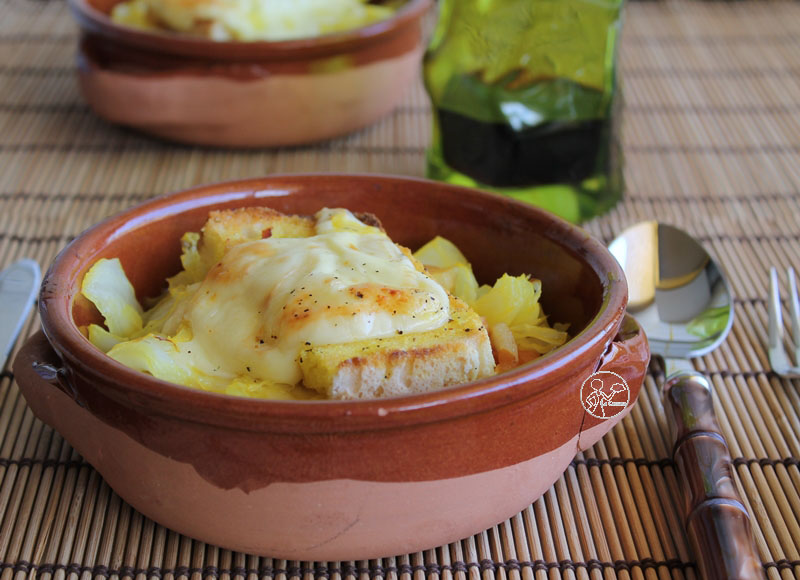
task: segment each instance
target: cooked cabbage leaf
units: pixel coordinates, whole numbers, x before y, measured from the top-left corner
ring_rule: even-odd
[[[142,317],[143,311],[136,298],[135,292],[124,271],[118,258],[112,259],[100,259],[89,270],[84,277],[81,289],[82,294],[94,304],[103,317],[108,332],[116,337],[127,338],[141,330],[143,325]]]
[[[414,253],[414,257],[424,265],[433,279],[443,286],[448,292],[460,298],[472,306],[478,295],[478,283],[473,273],[471,265],[466,258],[454,244],[441,236],[437,236]]]
[[[451,293],[468,303],[485,321],[489,329],[508,327],[513,335],[519,348],[544,354],[565,343],[568,338],[565,325],[557,324],[550,328],[539,302],[542,289],[541,281],[526,275],[512,276],[505,274],[498,279],[493,286],[486,285],[478,286],[470,264],[455,244],[439,235],[413,254],[424,265],[434,279]],[[492,342],[497,352],[497,345]]]

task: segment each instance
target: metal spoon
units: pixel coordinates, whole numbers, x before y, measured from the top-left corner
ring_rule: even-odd
[[[608,247],[622,266],[629,284],[629,311],[636,313],[636,318],[647,334],[652,354],[664,359],[667,376],[663,389],[664,406],[668,417],[673,445],[673,458],[680,473],[683,490],[685,525],[697,559],[701,576],[710,579],[747,579],[764,577],[763,569],[756,554],[748,514],[734,485],[729,450],[715,417],[710,382],[692,366],[687,358],[705,355],[723,342],[732,327],[734,317],[731,291],[723,272],[700,244],[685,232],[671,226],[651,221],[637,224],[623,231]]]

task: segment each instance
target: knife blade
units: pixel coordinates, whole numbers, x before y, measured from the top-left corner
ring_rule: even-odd
[[[11,350],[22,328],[24,322],[35,300],[41,277],[40,267],[36,261],[29,259],[21,259],[0,272],[0,368],[4,367]]]

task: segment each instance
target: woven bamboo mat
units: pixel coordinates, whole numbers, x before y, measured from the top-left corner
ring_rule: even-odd
[[[695,362],[714,382],[718,415],[735,459],[737,481],[753,519],[758,550],[769,578],[800,578],[800,381],[783,380],[770,373],[765,351],[767,267],[800,264],[800,2],[671,2],[629,3],[621,59],[626,98],[624,137],[628,191],[626,201],[608,215],[586,224],[590,231],[607,242],[624,226],[653,217],[680,225],[701,238],[730,272],[735,296],[736,324],[724,347]],[[119,579],[361,580],[377,577],[402,580],[590,578],[696,578],[696,571],[677,509],[679,498],[658,391],[661,377],[654,368],[632,413],[594,448],[579,456],[544,497],[510,520],[464,541],[415,554],[358,562],[294,562],[234,553],[185,538],[148,520],[127,506],[59,435],[33,418],[7,369],[0,380],[0,580],[25,577]],[[421,85],[409,92],[395,113],[367,130],[317,146],[273,151],[231,152],[172,146],[108,125],[93,116],[79,98],[72,73],[76,30],[61,0],[1,0],[0,5],[0,266],[26,255],[46,266],[69,239],[101,218],[155,195],[201,183],[281,172],[326,171],[421,175],[431,118]],[[33,333],[39,322],[32,314],[24,332]]]

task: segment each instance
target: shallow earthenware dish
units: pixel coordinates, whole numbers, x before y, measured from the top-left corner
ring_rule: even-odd
[[[280,176],[206,186],[155,199],[109,219],[80,235],[60,253],[45,276],[39,301],[43,331],[29,340],[15,361],[14,372],[23,393],[36,415],[57,429],[93,465],[120,496],[150,518],[184,534],[231,549],[288,559],[325,561],[356,560],[419,551],[463,538],[512,516],[542,494],[566,468],[577,451],[590,447],[625,414],[604,421],[586,414],[581,402],[581,385],[597,370],[615,372],[627,381],[632,405],[638,394],[649,357],[646,339],[634,320],[625,315],[627,288],[622,272],[605,247],[582,230],[537,208],[495,195],[424,180],[378,176],[308,175]],[[78,293],[84,272],[100,257],[119,257],[140,298],[160,294],[166,277],[179,270],[180,236],[203,225],[210,209],[265,205],[283,212],[311,214],[326,206],[375,213],[393,239],[414,249],[438,234],[453,240],[471,261],[479,280],[492,281],[502,273],[531,273],[543,280],[543,304],[552,321],[570,322],[574,337],[560,349],[505,374],[423,395],[355,402],[283,402],[251,400],[203,392],[163,382],[120,365],[95,348],[78,328],[99,317]]]
[[[110,10],[121,0],[68,0],[82,31],[78,54],[78,76],[81,93],[92,109],[106,120],[183,143],[231,147],[274,146],[304,144],[341,135],[366,126],[393,110],[407,86],[417,77],[423,49],[422,20],[432,0],[408,0],[390,19],[351,31],[306,39],[276,42],[221,42],[166,33],[143,31],[116,24],[109,19]]]

